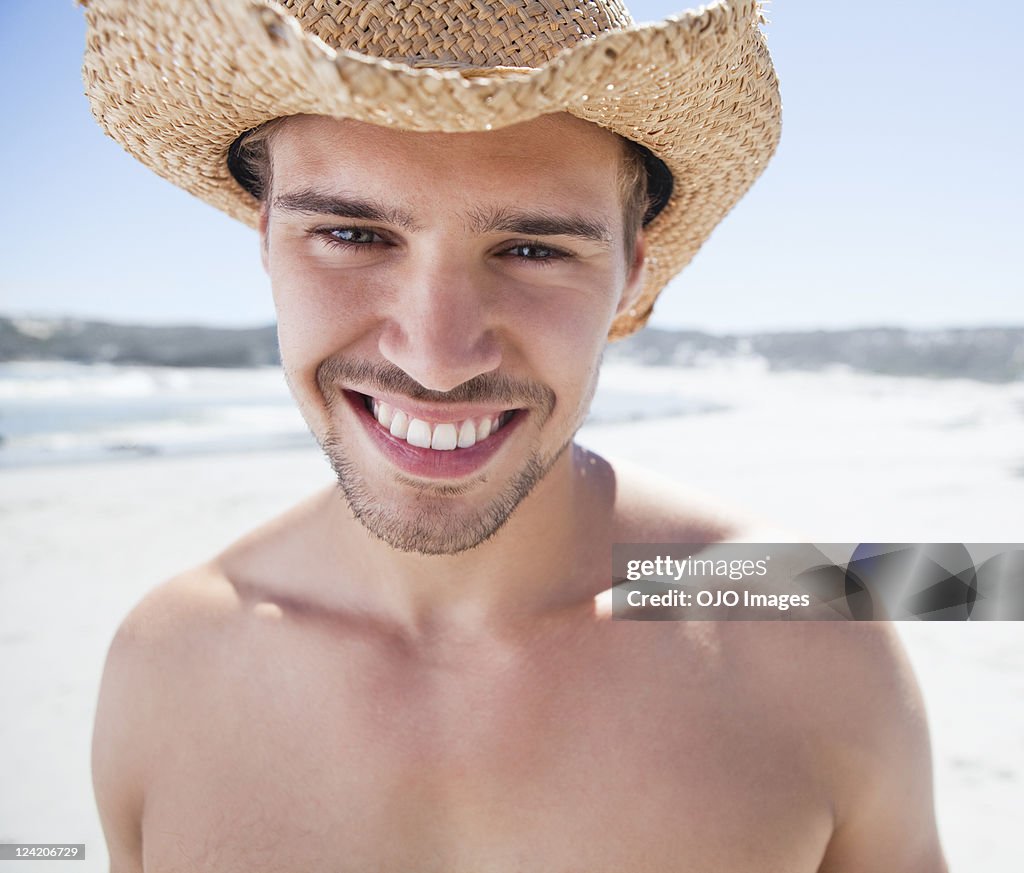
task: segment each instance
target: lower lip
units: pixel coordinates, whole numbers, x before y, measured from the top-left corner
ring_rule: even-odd
[[[364,395],[345,390],[345,397],[370,436],[385,457],[397,467],[408,474],[427,479],[454,479],[469,476],[481,470],[497,452],[526,416],[525,410],[517,410],[508,422],[492,435],[471,447],[442,451],[417,447],[392,435],[379,424],[365,406]]]

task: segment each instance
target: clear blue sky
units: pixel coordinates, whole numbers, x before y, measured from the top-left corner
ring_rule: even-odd
[[[769,8],[769,42],[783,87],[784,127],[780,150],[755,188],[717,230],[693,263],[664,292],[651,323],[720,331],[884,325],[930,327],[1024,324],[1024,160],[1024,79],[1020,72],[1019,5],[1003,0],[970,6],[940,0],[858,5],[821,0],[777,0]],[[259,266],[256,234],[148,172],[103,135],[90,117],[79,74],[84,31],[81,11],[69,0],[36,0],[30,3],[0,3],[0,90],[5,117],[0,153],[4,189],[0,217],[0,313],[82,316],[129,322],[255,325],[274,320],[268,284]],[[637,21],[658,19],[685,6],[661,0],[630,5]]]

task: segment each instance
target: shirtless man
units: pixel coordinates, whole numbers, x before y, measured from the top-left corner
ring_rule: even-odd
[[[263,261],[272,281],[284,371],[296,401],[333,467],[337,482],[147,596],[124,621],[109,651],[95,726],[93,779],[114,873],[190,871],[309,871],[737,873],[940,873],[944,868],[933,816],[927,728],[913,677],[889,624],[831,622],[614,622],[607,608],[612,543],[756,541],[764,536],[742,519],[589,453],[572,442],[591,401],[605,339],[641,302],[652,237],[623,187],[636,153],[615,133],[566,113],[546,113],[498,129],[466,133],[408,132],[348,119],[290,113],[263,137],[264,164],[254,166]]]

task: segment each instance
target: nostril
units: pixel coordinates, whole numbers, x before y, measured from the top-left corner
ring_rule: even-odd
[[[426,332],[419,333],[390,329],[381,335],[378,345],[381,355],[421,386],[429,390],[447,392],[477,376],[497,369],[502,361],[499,346],[487,337],[470,338],[464,333],[450,331],[443,334]]]

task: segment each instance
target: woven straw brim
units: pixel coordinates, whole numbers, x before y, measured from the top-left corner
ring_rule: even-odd
[[[460,132],[493,130],[551,113],[568,112],[642,144],[666,164],[676,179],[672,198],[647,229],[647,269],[643,290],[634,307],[614,321],[609,338],[626,336],[645,324],[659,291],[690,261],[715,227],[761,173],[780,139],[781,106],[776,78],[761,30],[759,4],[753,0],[716,4],[656,24],[614,30],[576,44],[537,69],[487,77],[453,69],[424,68],[328,47],[275,5],[261,0],[91,0],[85,8],[89,26],[83,73],[95,118],[126,150],[163,177],[252,227],[258,226],[260,204],[234,180],[227,167],[228,148],[241,133],[273,118],[298,114],[326,115],[415,131]]]

